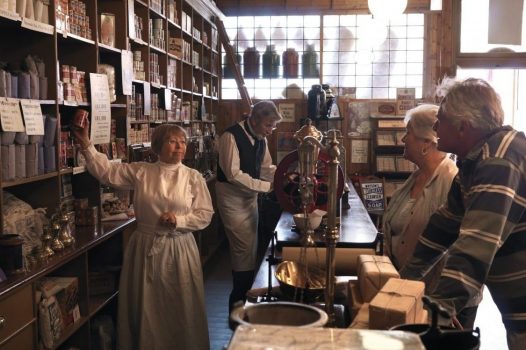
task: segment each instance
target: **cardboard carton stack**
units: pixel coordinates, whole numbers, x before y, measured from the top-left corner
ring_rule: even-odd
[[[423,309],[422,297],[426,286],[423,282],[400,279],[399,275],[387,256],[360,255],[357,262],[358,270],[358,281],[348,281],[348,304],[353,320],[349,328],[360,329],[388,329],[397,325],[409,323],[427,323],[427,311]]]

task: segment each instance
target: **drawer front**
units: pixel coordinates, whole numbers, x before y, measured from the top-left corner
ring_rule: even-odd
[[[23,329],[20,333],[17,334],[2,345],[0,345],[0,350],[30,350],[36,348],[34,343],[35,335],[35,323],[32,324]]]
[[[7,338],[34,319],[32,288],[31,284],[27,284],[8,296],[0,300],[0,344]]]

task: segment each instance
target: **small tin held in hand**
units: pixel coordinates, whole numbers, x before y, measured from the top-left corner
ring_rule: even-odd
[[[72,125],[76,128],[80,129],[84,129],[87,125],[88,118],[89,112],[85,110],[81,109],[77,109],[74,115]]]

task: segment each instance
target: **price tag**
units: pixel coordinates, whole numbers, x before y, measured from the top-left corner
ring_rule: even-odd
[[[25,28],[43,33],[51,35],[55,34],[54,33],[54,26],[24,17],[22,20],[22,22],[21,26]]]
[[[21,17],[15,12],[9,11],[4,9],[0,9],[0,16],[8,19],[16,21],[20,21],[21,19]]]
[[[22,114],[20,108],[19,100],[11,98],[2,98],[0,101],[0,119],[2,130],[6,132],[24,132],[25,128],[23,122]]]
[[[39,101],[33,100],[29,100],[22,99],[20,102],[22,110],[24,120],[26,128],[27,135],[44,135],[44,128],[43,117],[41,107]]]

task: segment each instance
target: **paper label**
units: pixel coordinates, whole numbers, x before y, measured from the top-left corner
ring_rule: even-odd
[[[16,21],[20,21],[21,19],[21,17],[17,14],[19,13],[9,11],[4,9],[0,9],[0,16],[8,19]]]
[[[47,34],[52,35],[54,34],[54,26],[44,23],[31,19],[25,18],[25,16],[22,20],[22,24],[21,25],[22,27],[36,31]]]
[[[25,132],[22,115],[20,108],[19,100],[12,98],[0,98],[0,119],[2,131],[7,132]]]
[[[90,73],[91,106],[91,141],[95,144],[104,144],[110,142],[111,126],[111,109],[107,75],[104,74]]]
[[[33,100],[29,100],[22,99],[20,102],[22,110],[24,120],[26,128],[27,135],[44,135],[44,128],[43,117],[41,107],[39,101]]]

